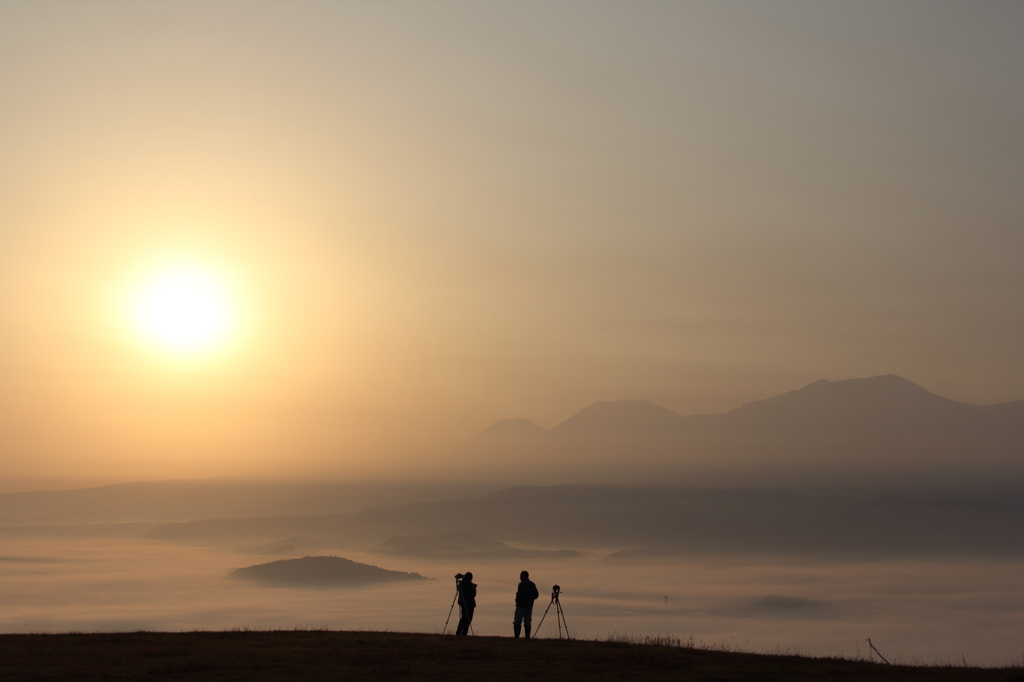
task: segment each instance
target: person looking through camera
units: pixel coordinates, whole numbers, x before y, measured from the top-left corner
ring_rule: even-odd
[[[458,584],[458,601],[460,608],[460,619],[456,631],[456,636],[464,636],[468,635],[470,625],[473,617],[473,613],[476,605],[475,596],[476,598],[477,586],[472,582],[473,574],[467,571],[462,577]]]
[[[530,580],[528,571],[523,570],[520,575],[520,581],[515,598],[515,608],[513,625],[515,638],[520,638],[521,624],[525,625],[525,638],[530,639],[532,624],[532,611],[535,600],[539,598],[539,593],[535,584]]]

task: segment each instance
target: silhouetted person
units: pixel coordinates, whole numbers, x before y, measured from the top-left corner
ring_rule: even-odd
[[[460,619],[455,634],[458,636],[467,636],[476,604],[475,597],[476,597],[477,587],[472,581],[473,574],[467,571],[464,575],[459,585],[458,594],[458,602],[460,606]]]
[[[516,606],[513,625],[515,638],[520,638],[521,624],[525,624],[525,638],[529,639],[531,634],[533,605],[539,594],[537,587],[529,578],[529,573],[523,570],[520,575],[520,580],[515,599]]]

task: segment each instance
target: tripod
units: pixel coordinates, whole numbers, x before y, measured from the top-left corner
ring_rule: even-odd
[[[456,577],[456,593],[443,629],[441,634],[445,634],[452,614],[455,606],[459,599],[461,593],[460,588],[461,586],[462,574],[458,574]],[[472,624],[470,624],[469,627],[471,633],[476,634],[473,631]],[[462,608],[460,605],[460,618],[462,614]]]
[[[537,627],[538,633],[551,606],[554,605],[556,609],[556,620],[559,630],[559,639],[562,639],[562,630],[564,626],[566,639],[571,639],[560,601],[560,586],[554,585],[552,589],[551,601],[545,611]]]

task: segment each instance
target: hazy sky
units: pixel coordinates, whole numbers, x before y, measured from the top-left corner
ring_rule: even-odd
[[[148,2],[7,2],[0,7],[0,476],[201,476],[234,474],[404,472],[409,451],[424,460],[500,418],[520,416],[550,427],[595,400],[647,398],[683,413],[722,411],[817,380],[896,373],[948,397],[981,404],[1024,398],[1024,6],[1013,2],[534,3]],[[201,353],[170,353],[144,336],[127,310],[158,273],[185,267],[217,281],[232,318],[221,341]]]

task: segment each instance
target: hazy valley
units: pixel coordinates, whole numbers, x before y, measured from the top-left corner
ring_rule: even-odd
[[[934,659],[956,648],[986,663],[1002,663],[1024,610],[1024,594],[1014,580],[1024,560],[1024,489],[1020,477],[1021,402],[982,408],[947,401],[896,377],[817,384],[722,415],[682,417],[647,402],[596,403],[548,432],[521,422],[500,422],[454,453],[488,470],[489,458],[511,459],[538,479],[602,478],[585,462],[590,453],[606,465],[603,481],[503,486],[494,468],[479,480],[406,484],[209,481],[148,482],[79,490],[0,495],[0,574],[6,606],[0,624],[6,631],[127,628],[278,627],[313,623],[339,627],[437,631],[443,622],[454,573],[473,569],[481,586],[478,632],[502,634],[517,572],[527,566],[543,584],[561,583],[573,627],[590,636],[610,631],[691,633],[708,641],[727,639],[755,649],[798,645],[816,653],[857,653],[859,639],[871,636],[906,658]],[[319,556],[349,560],[434,580],[370,585],[342,560],[299,558]],[[280,571],[266,583],[226,580],[232,569]],[[100,607],[105,587],[117,584],[125,593]],[[933,457],[950,465],[939,472],[922,464]]]

